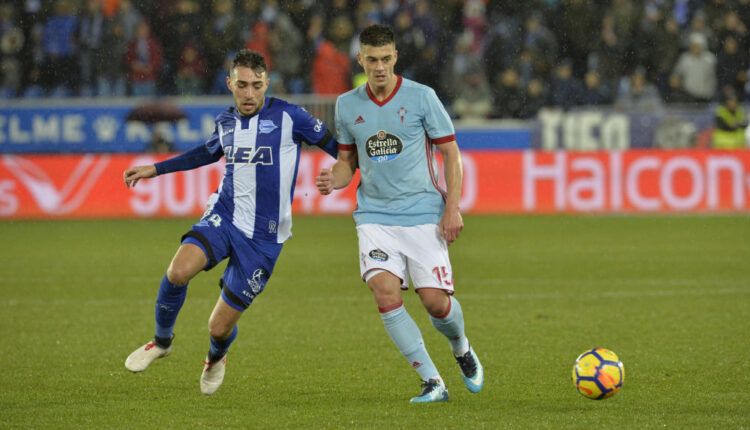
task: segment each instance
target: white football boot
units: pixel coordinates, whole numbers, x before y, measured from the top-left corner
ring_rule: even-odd
[[[132,372],[140,372],[145,370],[151,363],[157,359],[165,357],[169,355],[173,347],[163,348],[156,344],[153,339],[134,351],[128,356],[125,362],[125,367]]]
[[[204,368],[200,380],[200,388],[202,393],[206,395],[210,395],[216,392],[220,387],[223,381],[225,373],[227,357],[225,354],[220,360],[210,363],[207,357],[204,363]]]

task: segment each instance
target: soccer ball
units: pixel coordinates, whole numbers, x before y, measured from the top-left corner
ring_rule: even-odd
[[[622,363],[614,352],[604,348],[595,348],[581,354],[576,360],[572,372],[572,379],[579,393],[584,396],[591,399],[598,400],[605,399],[612,396],[618,392],[622,387],[624,379],[624,368]]]

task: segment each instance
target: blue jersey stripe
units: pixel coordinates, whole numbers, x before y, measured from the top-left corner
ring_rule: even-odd
[[[280,181],[281,177],[280,164],[281,116],[281,111],[272,111],[260,116],[260,121],[269,121],[266,127],[259,127],[258,136],[256,142],[256,151],[261,151],[261,146],[270,147],[271,160],[263,160],[256,163],[256,219],[253,237],[262,240],[276,241],[279,224],[279,217]]]

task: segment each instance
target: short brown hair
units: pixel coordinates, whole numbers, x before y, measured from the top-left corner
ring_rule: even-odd
[[[264,58],[261,54],[255,51],[250,50],[246,49],[240,49],[234,57],[232,64],[232,69],[233,69],[239,66],[243,67],[247,67],[253,70],[257,70],[260,69],[267,72],[268,69]]]
[[[395,37],[393,32],[390,27],[384,25],[374,24],[365,28],[359,35],[359,41],[361,45],[367,45],[377,47],[387,45],[392,43],[395,44]]]

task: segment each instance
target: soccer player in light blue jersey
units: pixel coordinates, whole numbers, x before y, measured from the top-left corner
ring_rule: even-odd
[[[387,333],[423,381],[421,394],[411,399],[412,403],[448,401],[448,391],[426,349],[419,329],[404,307],[400,289],[406,289],[410,278],[435,328],[447,337],[469,392],[477,393],[482,389],[484,378],[483,367],[465,335],[462,308],[454,296],[453,276],[447,246],[456,239],[464,226],[459,206],[462,183],[462,165],[452,123],[443,106],[432,89],[394,74],[394,68],[398,56],[393,32],[386,26],[373,25],[363,30],[359,37],[360,51],[357,58],[367,77],[367,83],[337,97],[335,118],[339,148],[338,160],[331,169],[323,169],[316,179],[316,185],[323,195],[347,186],[358,167],[361,175],[354,215],[359,242],[361,276],[372,292]],[[439,188],[433,154],[434,147],[440,151],[444,159],[447,192]]]
[[[234,98],[235,106],[217,115],[215,131],[206,143],[175,157],[153,165],[131,167],[124,172],[125,185],[134,187],[139,180],[177,171],[192,169],[215,162],[224,157],[226,161],[225,175],[217,191],[210,198],[204,215],[185,235],[161,282],[155,308],[156,325],[154,338],[130,354],[125,363],[126,368],[134,372],[144,371],[155,359],[167,356],[172,350],[173,331],[177,316],[185,300],[189,281],[201,271],[211,269],[224,259],[230,259],[220,281],[221,293],[209,320],[210,345],[200,381],[201,392],[210,396],[220,387],[224,378],[227,353],[238,332],[237,324],[243,312],[265,288],[284,243],[291,236],[292,218],[292,202],[302,141],[316,145],[336,158],[337,143],[323,123],[298,106],[265,95],[269,83],[267,66],[263,57],[257,52],[242,50],[235,57],[226,83]]]

